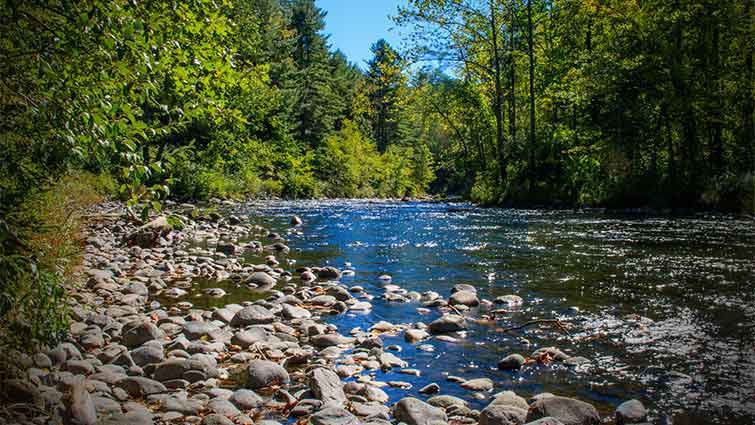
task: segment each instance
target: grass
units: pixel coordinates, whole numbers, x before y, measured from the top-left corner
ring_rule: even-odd
[[[0,318],[0,347],[30,351],[42,344],[52,343],[65,332],[68,326],[68,290],[76,280],[81,263],[83,250],[84,224],[82,214],[85,210],[103,199],[103,194],[113,191],[113,185],[108,178],[82,173],[67,176],[52,186],[31,195],[1,223],[0,232]]]

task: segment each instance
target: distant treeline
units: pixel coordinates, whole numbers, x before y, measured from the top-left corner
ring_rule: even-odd
[[[191,0],[178,2],[94,1],[3,1],[0,11],[2,147],[0,151],[0,210],[7,214],[30,195],[76,169],[113,176],[120,195],[135,202],[166,198],[199,199],[216,196],[353,197],[399,197],[429,192],[459,194],[487,203],[694,206],[752,209],[755,164],[753,114],[753,1],[567,0],[408,0],[393,17],[406,37],[400,50],[379,39],[372,47],[374,58],[361,69],[328,44],[323,11],[311,0]]]

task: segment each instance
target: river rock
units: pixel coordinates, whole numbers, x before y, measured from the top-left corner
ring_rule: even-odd
[[[441,317],[430,323],[429,328],[430,332],[435,333],[443,333],[461,331],[467,328],[466,321],[463,316],[448,314]]]
[[[348,338],[341,335],[333,333],[334,334],[325,334],[312,336],[310,339],[310,343],[314,346],[318,348],[325,348],[339,345],[344,344],[349,344],[353,342],[353,338]]]
[[[466,382],[461,383],[461,387],[468,390],[475,391],[489,391],[493,389],[494,385],[493,380],[486,378],[479,378],[475,379],[464,381]]]
[[[201,425],[235,425],[232,420],[220,414],[213,413],[206,416],[201,420]]]
[[[393,406],[393,414],[396,419],[409,425],[436,425],[447,422],[447,417],[443,409],[433,406],[418,399],[410,397],[407,397],[402,399]]]
[[[570,356],[566,354],[558,348],[554,347],[544,347],[537,350],[532,353],[531,357],[536,358],[546,355],[556,361],[563,361],[568,360]]]
[[[83,379],[78,379],[71,388],[71,396],[70,400],[69,413],[72,423],[83,425],[95,425],[97,422],[97,413],[92,398],[87,390]]]
[[[431,383],[427,385],[418,390],[419,393],[424,394],[434,394],[440,391],[440,386],[436,383]]]
[[[518,395],[512,391],[505,391],[495,395],[493,400],[490,404],[497,404],[513,406],[524,410],[529,410],[529,405],[526,400]]]
[[[329,307],[334,305],[337,301],[337,299],[330,295],[318,295],[308,300],[308,303],[314,305],[325,307]]]
[[[325,408],[310,416],[309,421],[312,425],[360,425],[358,418],[343,408],[334,406],[330,406]]]
[[[132,246],[138,246],[142,248],[151,248],[157,246],[160,239],[168,234],[172,231],[172,227],[169,223],[166,216],[161,216],[138,228],[133,232],[129,234],[124,238],[127,245]]]
[[[382,404],[388,402],[389,398],[388,394],[381,389],[372,384],[367,384],[357,393],[364,397],[369,401],[378,402]]]
[[[600,417],[596,409],[591,405],[582,401],[565,397],[555,396],[538,398],[531,404],[525,421],[529,422],[549,416],[557,419],[565,425],[598,425],[600,422]]]
[[[529,422],[525,425],[565,425],[557,419],[552,417],[546,417],[530,422]]]
[[[480,303],[478,298],[475,292],[464,290],[463,290],[453,293],[449,299],[449,303],[452,305],[462,305],[470,307],[478,306]]]
[[[233,403],[237,407],[242,410],[248,410],[260,406],[263,402],[262,398],[253,391],[246,389],[238,389],[230,396],[229,401]]]
[[[259,271],[253,273],[245,279],[244,284],[252,284],[258,287],[271,287],[276,284],[276,280],[266,272]]]
[[[511,307],[523,305],[523,299],[516,295],[506,295],[500,296],[495,298],[493,302],[497,304],[503,304],[507,305]]]
[[[98,425],[152,425],[154,422],[154,415],[147,411],[130,411],[126,413],[115,413],[104,417],[99,421]]]
[[[452,287],[451,292],[453,294],[457,292],[464,291],[466,291],[471,292],[476,294],[477,292],[477,288],[472,285],[468,284],[457,284]]]
[[[188,321],[183,326],[183,334],[190,340],[195,340],[203,338],[214,338],[215,335],[220,332],[220,329],[214,324],[202,321]]]
[[[456,406],[467,407],[468,403],[464,400],[460,398],[448,395],[438,395],[430,398],[427,402],[433,406],[442,408],[447,409],[452,406]]]
[[[527,417],[527,410],[509,405],[503,404],[491,404],[481,411],[479,419],[479,425],[520,425],[524,424]]]
[[[189,361],[181,358],[171,358],[157,365],[156,366],[153,375],[154,379],[161,382],[178,379],[182,377],[185,373],[191,369]]]
[[[284,303],[280,306],[282,307],[281,313],[285,319],[305,319],[311,317],[311,313],[307,310],[303,308]]]
[[[309,380],[309,386],[313,394],[325,404],[330,403],[343,404],[346,400],[346,396],[343,390],[343,385],[337,374],[329,369],[321,367],[315,369],[310,373]]]
[[[260,324],[272,323],[275,319],[275,315],[266,308],[260,305],[251,305],[240,310],[235,314],[231,322],[231,326],[238,327]]]
[[[302,223],[302,219],[299,217],[295,215],[291,217],[290,224],[293,226],[300,226]]]
[[[122,331],[122,341],[125,346],[129,348],[140,346],[146,342],[153,340],[158,340],[162,338],[162,333],[157,326],[147,320],[135,320],[124,325]]]
[[[139,366],[143,366],[154,363],[158,363],[164,360],[164,354],[162,348],[158,348],[154,346],[150,345],[145,345],[135,349],[130,352],[132,358],[135,364]]]
[[[204,407],[204,403],[198,400],[185,398],[185,396],[171,396],[162,400],[160,407],[161,411],[169,412],[173,411],[178,412],[184,415],[197,415]]]
[[[167,389],[162,383],[145,377],[127,377],[119,380],[114,384],[125,391],[133,398],[145,397],[152,394],[161,393],[167,391]]]
[[[412,343],[418,342],[429,337],[431,335],[424,330],[420,329],[407,329],[404,336],[406,341]]]
[[[499,362],[497,366],[499,370],[519,370],[525,363],[526,359],[522,355],[518,354],[512,354],[507,356]]]
[[[254,360],[249,363],[247,372],[248,376],[247,383],[247,388],[256,389],[277,385],[288,385],[290,381],[289,375],[285,369],[275,362],[264,360]]]
[[[322,279],[339,279],[342,274],[340,270],[336,268],[331,266],[327,266],[317,270],[317,276]]]
[[[237,407],[232,403],[230,401],[218,398],[210,400],[207,404],[207,409],[214,413],[220,414],[228,417],[232,417],[236,416],[241,413]]]
[[[624,402],[618,406],[615,412],[615,416],[616,424],[619,425],[632,424],[645,422],[647,417],[647,411],[643,404],[638,400],[635,399]]]

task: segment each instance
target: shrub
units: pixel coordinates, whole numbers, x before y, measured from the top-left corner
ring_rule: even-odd
[[[111,178],[86,174],[78,174],[63,178],[59,183],[43,191],[39,191],[26,198],[15,211],[0,221],[0,283],[0,319],[2,323],[0,330],[0,346],[30,350],[39,344],[53,341],[67,329],[68,319],[66,284],[74,281],[81,260],[82,212],[92,204],[101,200],[103,195],[115,191]]]

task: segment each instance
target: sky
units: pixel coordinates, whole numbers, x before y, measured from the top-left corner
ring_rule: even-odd
[[[349,61],[365,69],[366,63],[372,56],[370,49],[371,45],[381,38],[385,39],[397,50],[400,46],[400,38],[397,30],[389,31],[395,25],[387,16],[396,14],[397,6],[406,2],[402,0],[316,0],[316,5],[327,12],[325,33],[330,35],[329,42],[333,49],[340,49],[347,57]]]

